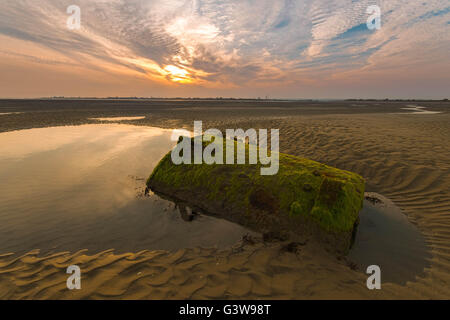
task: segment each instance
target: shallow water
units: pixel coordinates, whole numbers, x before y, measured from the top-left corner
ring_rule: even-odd
[[[223,220],[200,215],[192,222],[185,222],[172,203],[153,195],[144,198],[145,181],[157,163],[175,145],[170,139],[171,131],[155,128],[108,124],[59,127],[8,132],[0,134],[1,155],[0,162],[0,254],[13,252],[19,254],[40,248],[42,255],[56,252],[88,249],[90,253],[111,249],[121,252],[136,252],[140,250],[174,250],[187,247],[227,247],[237,242],[248,230]]]
[[[128,121],[141,120],[147,118],[144,116],[139,116],[135,117],[113,117],[95,118],[89,118],[92,120],[105,121],[109,122],[122,121]]]
[[[362,271],[366,270],[369,265],[378,265],[381,270],[382,282],[391,282],[403,284],[409,281],[414,281],[417,276],[422,276],[425,268],[430,267],[431,254],[424,237],[415,225],[411,223],[398,207],[391,201],[381,195],[374,193],[367,193],[366,197],[377,199],[375,203],[367,200],[364,203],[364,208],[360,213],[360,224],[356,236],[355,243],[349,255],[350,260],[354,261]]]
[[[408,114],[423,114],[421,115],[430,114],[439,114],[443,112],[425,110],[427,109],[425,107],[413,105],[409,105],[406,107],[401,109],[411,111],[413,111]]]
[[[7,112],[5,113],[0,113],[0,116],[5,115],[20,114],[22,114],[22,112]]]

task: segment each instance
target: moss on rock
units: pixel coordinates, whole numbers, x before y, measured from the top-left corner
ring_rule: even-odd
[[[173,165],[170,152],[159,163],[147,181],[148,187],[157,193],[188,203],[206,214],[217,216],[243,225],[258,232],[289,232],[292,237],[304,239],[315,238],[326,244],[328,248],[341,252],[347,252],[351,245],[353,231],[359,220],[359,213],[363,204],[365,181],[359,174],[337,169],[311,160],[279,153],[279,173],[272,176],[262,176],[260,172],[261,164],[254,165],[244,164],[240,165],[214,164],[189,164]]]

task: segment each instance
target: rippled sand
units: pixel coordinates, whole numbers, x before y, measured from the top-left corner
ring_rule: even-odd
[[[311,244],[301,246],[297,252],[288,252],[282,243],[241,243],[222,251],[215,249],[187,249],[172,253],[157,251],[116,255],[111,251],[90,255],[83,253],[63,253],[43,258],[34,253],[21,257],[4,256],[0,258],[0,298],[56,299],[87,298],[166,299],[255,298],[296,299],[331,298],[382,299],[450,299],[450,163],[450,113],[445,110],[442,114],[414,115],[385,113],[305,114],[297,113],[248,117],[207,115],[203,116],[210,127],[226,128],[247,127],[280,128],[281,151],[303,156],[341,168],[358,172],[367,179],[367,190],[380,193],[393,200],[418,227],[424,235],[431,251],[430,267],[414,280],[402,285],[383,282],[380,291],[369,291],[366,286],[367,277],[362,270],[354,270],[354,265],[345,258],[332,256]],[[65,267],[77,263],[82,269],[82,291],[67,291]],[[197,115],[183,116],[174,113],[172,123],[188,126]],[[162,117],[151,120],[155,126]]]

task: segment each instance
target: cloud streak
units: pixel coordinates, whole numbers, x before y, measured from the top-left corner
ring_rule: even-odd
[[[447,78],[443,74],[436,77],[439,81],[448,81],[450,42],[450,5],[446,1],[360,0],[278,0],[232,0],[228,1],[208,0],[77,0],[43,0],[39,1],[25,0],[8,1],[0,0],[0,35],[24,43],[20,46],[4,43],[0,54],[39,64],[59,64],[64,60],[68,68],[76,65],[87,70],[147,79],[176,89],[181,85],[210,90],[227,90],[232,94],[244,88],[252,88],[253,92],[264,92],[266,87],[280,88],[279,93],[288,96],[305,96],[309,89],[332,85],[333,81],[367,79],[372,72],[379,77],[390,76],[413,67],[422,76],[427,75],[426,68],[447,70]],[[82,14],[82,30],[72,31],[66,28],[66,8],[73,4],[80,6]],[[378,4],[382,11],[382,29],[375,32],[367,29],[367,6]],[[53,57],[42,57],[27,49],[35,46],[53,52]],[[371,87],[378,82],[371,81]]]

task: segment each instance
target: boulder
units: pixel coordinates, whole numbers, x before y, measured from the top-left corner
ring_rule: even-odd
[[[310,160],[286,154],[279,153],[279,170],[276,175],[268,176],[261,175],[261,164],[211,164],[173,164],[170,152],[159,163],[147,181],[147,185],[153,192],[176,202],[187,203],[195,211],[229,220],[261,233],[284,234],[293,241],[305,242],[311,240],[318,240],[327,250],[346,255],[352,245],[359,220],[359,213],[363,205],[365,182],[361,176],[355,173],[338,169]]]

